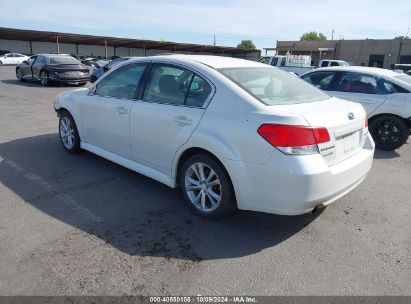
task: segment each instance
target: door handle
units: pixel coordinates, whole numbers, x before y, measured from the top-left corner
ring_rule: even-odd
[[[120,106],[116,108],[116,112],[121,115],[125,115],[128,114],[128,110],[124,107],[122,106]]]
[[[181,126],[190,125],[192,124],[192,121],[188,118],[184,116],[177,116],[175,117],[174,118],[174,122]]]

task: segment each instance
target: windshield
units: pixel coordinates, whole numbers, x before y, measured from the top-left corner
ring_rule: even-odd
[[[411,76],[404,74],[400,74],[402,75],[396,76],[394,77],[402,81],[407,83],[407,84],[411,85]]]
[[[55,57],[50,57],[50,63],[55,64],[80,64],[80,61],[79,61],[73,57],[69,56],[53,56]]]
[[[291,104],[313,102],[323,100],[330,98],[328,95],[295,76],[283,71],[270,67],[266,68],[229,68],[219,69],[219,71],[249,93],[262,102],[267,105],[272,105]]]

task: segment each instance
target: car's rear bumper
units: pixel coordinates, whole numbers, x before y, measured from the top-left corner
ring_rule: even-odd
[[[374,153],[374,142],[368,133],[363,149],[351,157],[332,166],[328,166],[320,154],[293,156],[287,156],[275,151],[269,163],[265,165],[261,165],[235,161],[228,161],[229,170],[235,189],[238,207],[242,209],[266,212],[287,215],[297,215],[307,213],[318,207],[327,205],[351,191],[364,179],[371,167]]]
[[[80,77],[68,78],[54,77],[50,77],[48,78],[52,81],[63,83],[81,83],[88,82],[90,79],[90,77]]]

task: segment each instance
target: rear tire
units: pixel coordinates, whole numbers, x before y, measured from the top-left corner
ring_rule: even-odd
[[[70,153],[76,153],[81,151],[80,144],[80,139],[76,125],[74,120],[70,113],[63,111],[60,116],[59,125],[59,136],[62,144],[65,150]]]
[[[43,86],[48,86],[50,83],[49,77],[47,72],[43,70],[42,70],[39,75],[40,81]]]
[[[86,85],[86,82],[81,82],[83,83],[78,83],[78,86],[82,86]]]
[[[236,204],[234,190],[229,175],[221,164],[214,158],[206,154],[198,154],[190,157],[183,165],[179,173],[179,180],[183,195],[190,208],[200,215],[207,218],[220,218],[228,215],[236,209]]]
[[[396,116],[390,115],[383,115],[372,119],[369,123],[369,130],[376,144],[376,148],[387,151],[391,151],[396,149],[402,146],[407,140],[409,136],[409,128],[405,122],[400,118]]]

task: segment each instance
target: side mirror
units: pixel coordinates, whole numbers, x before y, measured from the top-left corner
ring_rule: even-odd
[[[28,64],[28,62],[29,61],[25,60],[21,63]]]

